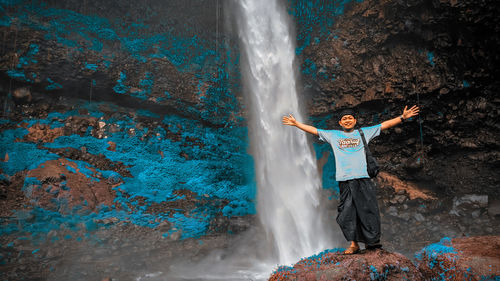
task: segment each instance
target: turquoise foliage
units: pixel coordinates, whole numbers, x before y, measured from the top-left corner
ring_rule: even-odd
[[[20,171],[34,169],[47,160],[59,159],[58,155],[51,153],[46,150],[40,150],[35,143],[16,142],[15,139],[21,139],[29,132],[25,129],[19,128],[17,129],[3,131],[0,136],[0,155],[4,156],[5,154],[9,154],[9,161],[7,162],[0,161],[0,167],[5,175],[11,176]]]
[[[94,182],[105,180],[114,183],[123,183],[114,188],[116,195],[113,206],[100,206],[95,213],[82,208],[68,209],[66,200],[55,200],[59,210],[68,210],[64,214],[41,208],[35,208],[26,220],[17,216],[12,220],[4,220],[2,226],[2,234],[17,233],[34,241],[43,240],[51,230],[68,225],[76,226],[67,228],[73,231],[90,232],[107,225],[101,222],[109,217],[142,226],[154,228],[162,221],[169,221],[175,228],[163,235],[166,237],[179,230],[181,239],[200,236],[207,233],[212,219],[217,215],[240,216],[256,213],[254,204],[256,188],[254,179],[252,158],[246,153],[248,141],[246,128],[237,126],[214,128],[203,126],[199,120],[194,120],[168,115],[163,116],[163,124],[153,128],[137,129],[135,120],[126,114],[110,119],[102,118],[103,123],[119,125],[120,131],[108,133],[106,139],[97,139],[91,135],[92,127],[82,136],[78,135],[62,136],[55,139],[53,143],[45,143],[39,146],[34,143],[20,141],[29,131],[23,128],[2,131],[0,141],[1,155],[8,153],[10,160],[6,162],[0,162],[2,177],[6,179],[21,171],[35,169],[47,161],[59,159],[58,155],[48,152],[47,148],[65,148],[72,147],[78,149],[84,146],[89,153],[102,156],[116,163],[124,163],[132,177],[125,177],[114,171],[98,169],[91,164],[80,160],[65,159],[73,164],[66,166],[68,177],[73,173],[81,173]],[[199,204],[186,215],[183,210],[171,210],[152,214],[148,210],[154,204],[186,199],[175,194],[175,190],[190,190],[201,200],[212,200],[225,203],[211,204]],[[51,112],[46,119],[24,121],[30,126],[41,123],[54,127],[60,126],[67,117],[78,115],[78,110],[63,112]],[[40,188],[42,184],[35,178],[26,178],[23,190],[29,198],[34,188]],[[86,103],[80,106],[88,109],[90,115],[99,118],[103,117],[103,113],[98,111],[99,106]],[[131,116],[139,115],[154,118],[162,118],[159,115],[145,110],[141,110]],[[32,228],[23,224],[35,220],[45,227]],[[116,151],[107,150],[109,141],[116,143]],[[60,186],[64,190],[72,189],[64,181]],[[50,187],[45,191],[53,192]],[[76,234],[72,237],[80,237]]]
[[[432,244],[428,246],[427,246],[417,253],[415,256],[418,260],[422,260],[425,254],[429,260],[430,259],[435,259],[438,255],[449,254],[457,254],[456,250],[452,247],[452,243],[450,238],[446,237],[444,237],[437,243]]]
[[[159,115],[147,110],[137,110],[137,114],[140,115],[153,118],[160,118],[160,116]]]
[[[297,43],[296,54],[298,55],[302,54],[303,50],[311,44],[317,44],[328,37],[333,31],[332,29],[335,22],[335,17],[343,14],[345,5],[352,0],[331,1],[313,0],[288,0],[290,9],[289,8],[289,13],[294,17],[298,28],[297,33]]]
[[[148,63],[144,77],[137,81],[127,80],[127,74],[122,70],[113,89],[117,94],[127,94],[145,101],[154,92],[155,84],[155,66],[148,64],[154,59],[165,59],[169,61],[181,72],[193,72],[195,81],[186,81],[186,83],[195,83],[199,84],[198,93],[202,102],[187,110],[191,112],[201,112],[203,118],[209,118],[212,123],[221,124],[230,126],[242,122],[241,118],[235,117],[234,113],[239,111],[239,104],[232,92],[239,90],[239,53],[232,50],[230,46],[222,44],[214,51],[214,44],[194,35],[182,37],[171,31],[160,33],[151,33],[151,27],[142,22],[152,15],[144,15],[144,19],[139,19],[134,23],[124,25],[121,19],[110,19],[81,14],[70,10],[52,8],[43,2],[35,1],[20,0],[3,3],[9,7],[9,12],[1,17],[0,24],[6,26],[12,25],[14,18],[16,26],[29,28],[45,32],[45,40],[52,40],[77,52],[93,51],[101,54],[102,58],[96,62],[85,62],[83,70],[94,71],[107,69],[113,65],[113,58],[105,56],[104,49],[126,53],[140,64]],[[32,83],[35,73],[31,74],[24,71],[27,66],[28,58],[20,63],[16,69],[9,70],[8,75],[12,78]],[[49,84],[45,90],[59,89],[63,86],[48,79]],[[36,49],[32,49],[27,54],[36,55]],[[36,63],[36,59],[29,62]]]
[[[125,73],[122,70],[119,75],[119,80],[118,78],[117,83],[113,88],[113,90],[117,93],[122,94],[126,94],[128,91],[130,87],[129,87],[124,84],[126,80],[127,77]]]
[[[323,41],[333,38],[339,38],[335,34],[334,26],[336,18],[344,13],[344,8],[351,0],[330,1],[314,0],[288,0],[289,6],[289,13],[293,16],[297,30],[297,39],[296,55],[303,55],[304,50],[310,46],[319,44]],[[303,60],[300,70],[304,76],[308,77],[313,80],[320,79],[331,81],[335,81],[335,75],[329,70],[315,64],[311,59],[306,57]],[[337,63],[336,67],[341,67]]]
[[[301,265],[299,266],[302,270],[306,271],[308,270],[303,268],[306,267],[317,269],[322,265],[333,264],[333,260],[326,260],[328,254],[332,253],[336,254],[341,253],[346,249],[342,248],[335,248],[333,249],[328,249],[316,254],[309,257],[302,258],[296,265]],[[280,266],[275,270],[274,270],[273,274],[278,273],[284,277],[288,277],[289,274],[293,274],[299,271],[293,267],[287,266]],[[336,266],[340,264],[334,264]]]
[[[439,266],[439,269],[443,271],[442,280],[446,280],[443,274],[451,268],[444,267],[442,259],[440,262],[439,258],[440,256],[447,255],[453,259],[456,258],[451,254],[457,254],[457,251],[453,248],[451,239],[447,237],[444,237],[437,243],[432,244],[425,247],[420,251],[415,254],[415,259],[416,257],[417,262],[426,262],[428,267],[432,270],[435,266]]]
[[[304,62],[302,65],[301,71],[302,73],[312,77],[314,79],[318,78],[317,77],[317,67],[315,63],[308,58],[307,57],[304,61]]]
[[[18,63],[14,68],[7,71],[8,76],[15,79],[30,83],[33,83],[33,79],[37,77],[36,73],[25,73],[24,68],[33,64],[37,63],[36,55],[38,54],[39,50],[39,46],[36,44],[30,44],[28,49],[23,55],[18,58]]]
[[[47,82],[51,83],[47,86],[46,85],[46,90],[54,90],[61,89],[62,87],[61,85],[53,81],[52,79],[48,78],[47,77]]]
[[[98,65],[97,64],[89,63],[85,62],[84,70],[85,69],[87,69],[92,71],[96,71],[98,69]]]
[[[434,53],[429,51],[427,53],[427,58],[429,62],[432,66],[435,66],[434,57]]]
[[[38,62],[37,61],[34,57],[39,51],[39,46],[36,44],[30,44],[29,49],[26,54],[22,56],[19,58],[17,67],[20,68],[31,64],[35,64]]]

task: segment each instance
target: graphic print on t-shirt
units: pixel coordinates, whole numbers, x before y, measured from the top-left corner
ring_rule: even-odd
[[[370,178],[367,172],[366,157],[363,147],[364,146],[358,131],[353,131],[348,133],[341,130],[326,130],[318,129],[319,140],[327,142],[330,144],[335,156],[335,177],[336,181],[343,181],[361,178]],[[374,126],[361,128],[363,129],[367,144],[372,139],[380,134],[381,124],[379,124]]]
[[[352,148],[358,146],[360,142],[360,139],[352,138],[346,138],[342,139],[338,139],[339,148],[343,149],[346,148]]]

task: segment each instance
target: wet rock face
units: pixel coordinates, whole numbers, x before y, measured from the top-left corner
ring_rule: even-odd
[[[318,128],[339,128],[336,115],[342,108],[353,107],[358,113],[358,126],[371,126],[400,115],[405,105],[418,104],[421,108],[420,116],[383,132],[369,144],[383,171],[377,178],[379,205],[382,217],[382,242],[388,250],[401,252],[409,256],[430,241],[438,241],[444,236],[455,237],[475,235],[493,235],[498,232],[497,204],[491,198],[498,198],[500,179],[497,174],[500,158],[498,142],[500,138],[497,121],[499,114],[498,105],[500,101],[496,96],[498,69],[493,65],[498,64],[497,47],[500,41],[496,31],[500,29],[499,21],[495,14],[499,4],[492,1],[481,3],[469,1],[364,1],[347,5],[344,14],[337,17],[330,35],[326,38],[310,44],[303,50],[302,63],[312,65],[315,72],[303,73],[305,88],[303,92],[310,116]],[[493,32],[491,36],[483,32],[487,30]],[[322,163],[330,160],[322,158]]]
[[[396,175],[404,181],[413,181],[436,192],[439,196],[455,194],[483,193],[498,197],[499,178],[496,174],[500,161],[498,150],[499,129],[496,121],[499,115],[498,105],[500,101],[496,96],[499,58],[496,51],[500,41],[499,33],[500,25],[495,11],[499,11],[499,3],[495,1],[478,2],[470,1],[365,1],[361,3],[352,3],[345,8],[345,13],[337,18],[328,39],[311,44],[304,49],[302,60],[314,65],[314,73],[304,74],[305,94],[310,116],[327,122],[320,126],[339,129],[335,115],[343,107],[353,107],[359,112],[358,123],[361,127],[373,125],[402,114],[403,106],[417,104],[421,107],[420,117],[385,132],[371,143],[373,153],[386,171]]]
[[[321,114],[332,109],[348,106],[358,106],[365,102],[382,99],[397,101],[405,100],[417,93],[447,95],[471,86],[488,89],[496,81],[498,60],[496,49],[500,42],[499,35],[493,35],[493,30],[498,30],[499,24],[496,14],[499,4],[494,1],[487,1],[480,4],[473,1],[460,1],[457,5],[444,1],[416,1],[403,3],[399,1],[364,1],[360,3],[352,3],[336,21],[329,39],[316,44],[311,44],[304,52],[304,57],[311,59],[315,64],[316,73],[311,73],[319,87],[320,93],[313,99],[315,105],[327,102],[326,107],[317,107],[311,108],[313,114]],[[321,79],[324,72],[332,75],[335,79]]]

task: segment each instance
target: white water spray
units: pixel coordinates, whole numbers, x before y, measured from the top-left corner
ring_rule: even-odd
[[[297,120],[305,120],[301,113],[296,90],[295,71],[293,65],[295,54],[294,42],[289,29],[289,18],[284,7],[279,5],[278,0],[243,0],[237,1],[241,7],[238,23],[242,46],[246,55],[245,87],[250,97],[252,114],[250,126],[251,147],[255,161],[258,190],[258,214],[268,237],[274,248],[278,264],[290,264],[302,257],[310,255],[325,249],[331,245],[331,238],[322,222],[322,209],[318,208],[320,183],[315,159],[305,133],[293,127],[281,125],[281,117],[288,113],[293,113]]]
[[[301,112],[296,90],[295,72],[293,64],[295,56],[294,40],[289,29],[289,17],[284,6],[279,5],[280,0],[234,0],[236,16],[241,41],[241,47],[247,58],[242,64],[242,72],[244,76],[244,86],[251,102],[250,135],[252,153],[254,157],[258,190],[258,213],[265,235],[261,235],[261,228],[255,228],[240,235],[233,246],[227,249],[213,252],[197,263],[180,263],[170,268],[169,280],[266,280],[277,265],[290,265],[302,258],[320,252],[333,246],[333,219],[324,223],[323,216],[324,206],[319,206],[320,182],[315,159],[305,133],[296,128],[282,125],[281,119],[284,114],[293,113],[298,120],[305,120]]]

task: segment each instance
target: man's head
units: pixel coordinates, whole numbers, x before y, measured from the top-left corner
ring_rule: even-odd
[[[343,129],[345,131],[349,132],[353,130],[356,124],[355,114],[354,110],[350,109],[343,109],[339,115],[339,124]]]

